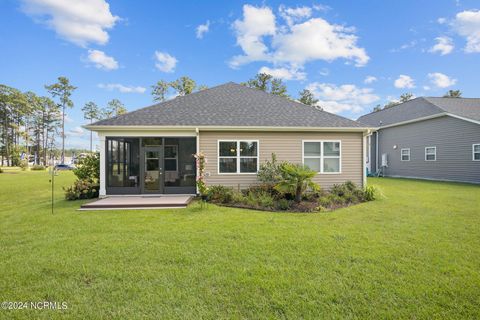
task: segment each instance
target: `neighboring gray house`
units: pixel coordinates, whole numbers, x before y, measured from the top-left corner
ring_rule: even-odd
[[[371,133],[370,128],[353,121],[292,100],[233,83],[229,83],[183,96],[109,119],[96,122],[85,127],[98,133],[100,141],[100,195],[118,194],[175,193],[196,193],[197,168],[193,154],[201,152],[206,155],[206,185],[222,185],[238,188],[244,188],[257,182],[258,168],[275,153],[280,161],[285,160],[295,163],[303,163],[318,172],[314,180],[325,188],[350,180],[361,186],[365,184],[366,136]]]
[[[361,123],[378,128],[367,140],[368,157],[367,166],[370,172],[382,171],[385,176],[415,178],[476,183],[480,183],[480,98],[444,98],[420,97],[387,109],[365,115],[357,119]]]

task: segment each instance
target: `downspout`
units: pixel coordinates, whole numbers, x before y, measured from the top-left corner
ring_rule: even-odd
[[[363,187],[366,187],[367,182],[366,163],[367,154],[368,150],[366,140],[367,142],[367,137],[371,135],[371,131],[369,128],[363,135],[362,144],[363,142],[363,155],[362,159],[363,163],[362,169],[363,169],[362,177]]]
[[[379,145],[378,146],[379,140],[379,130],[377,130],[376,133],[376,162],[375,161],[376,167],[375,165],[376,169],[376,172],[378,172],[378,165]]]

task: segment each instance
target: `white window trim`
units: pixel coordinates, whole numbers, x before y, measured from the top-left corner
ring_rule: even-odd
[[[169,157],[165,157],[164,155],[164,168],[165,166],[165,160],[171,160],[175,159],[176,161],[176,169],[178,170],[164,170],[167,172],[179,172],[178,161],[178,145],[165,145],[165,147],[175,147],[176,153],[175,151],[176,157],[173,158]]]
[[[480,161],[480,159],[475,159],[475,153],[479,153],[477,152],[475,152],[475,146],[480,146],[480,143],[476,143],[478,144],[472,144],[472,161]]]
[[[401,151],[400,156],[401,154],[401,161],[410,161],[411,157],[411,153],[410,148],[402,148]],[[408,160],[403,160],[403,151],[408,151]]]
[[[260,151],[260,147],[259,140],[239,139],[227,139],[223,140],[217,140],[217,175],[254,175],[258,174],[259,167]],[[257,156],[240,156],[240,142],[257,142]],[[257,158],[257,172],[240,172],[240,158]],[[220,142],[235,142],[237,145],[237,156],[220,156]],[[232,158],[236,159],[237,165],[237,172],[220,172],[220,158]]]
[[[437,159],[437,157],[436,146],[428,146],[430,147],[425,147],[425,161],[436,161]],[[433,152],[434,158],[434,160],[427,160],[427,149],[431,149],[433,148],[434,150],[434,154]]]
[[[319,143],[321,144],[320,165],[320,171],[316,173],[319,174],[329,175],[333,174],[334,175],[343,173],[342,172],[342,145],[341,140],[302,140],[302,164],[305,165],[305,159],[312,158],[316,159],[320,157],[316,156],[305,156],[304,152],[304,148],[305,142],[314,142]],[[324,148],[323,144],[324,142],[328,142],[339,143],[339,156],[324,156]],[[324,172],[324,158],[330,158],[339,159],[339,171],[337,172]]]

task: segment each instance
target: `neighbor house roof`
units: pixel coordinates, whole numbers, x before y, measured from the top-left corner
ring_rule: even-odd
[[[476,121],[480,121],[480,98],[454,98],[432,97],[419,97],[389,108],[384,109],[380,111],[374,112],[361,116],[357,121],[370,126],[378,127],[387,126],[423,118],[443,115],[448,114]]]
[[[112,118],[99,121],[86,127],[94,130],[114,126],[187,126],[258,127],[286,127],[361,128],[365,127],[357,122],[292,100],[230,82],[221,85],[163,102]]]

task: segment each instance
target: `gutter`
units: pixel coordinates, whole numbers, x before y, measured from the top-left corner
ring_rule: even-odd
[[[313,131],[344,132],[367,132],[375,128],[371,127],[277,127],[257,126],[259,127],[251,126],[119,126],[97,125],[84,125],[83,128],[93,131],[136,131],[140,130],[147,131],[156,131],[160,130],[179,131],[190,130],[194,131],[198,130],[207,131],[287,131],[297,132],[300,131],[304,132]]]

